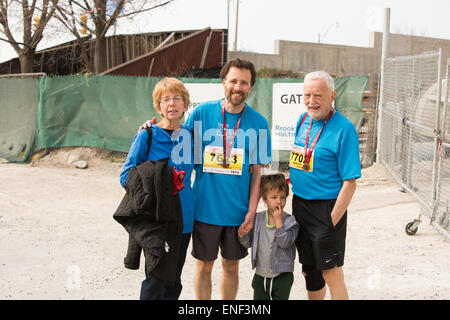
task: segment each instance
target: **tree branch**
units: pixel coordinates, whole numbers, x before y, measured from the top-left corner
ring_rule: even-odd
[[[160,7],[164,6],[174,1],[175,0],[169,0],[164,3],[156,5],[155,6],[150,8],[144,9],[135,10],[135,11],[124,14],[119,17],[120,18],[131,16],[136,14],[149,11],[157,8]]]
[[[24,43],[15,41],[16,40],[10,41],[12,40],[5,39],[0,37],[0,41],[3,41],[9,43],[13,45],[15,44],[19,45],[28,46]],[[19,49],[21,48],[19,47],[18,47]]]

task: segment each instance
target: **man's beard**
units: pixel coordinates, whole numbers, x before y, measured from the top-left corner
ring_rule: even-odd
[[[248,97],[243,93],[245,92],[239,91],[231,91],[227,96],[227,101],[231,103],[234,106],[238,106],[242,104],[246,99]],[[241,97],[238,99],[237,100],[232,98],[233,94],[240,94]]]

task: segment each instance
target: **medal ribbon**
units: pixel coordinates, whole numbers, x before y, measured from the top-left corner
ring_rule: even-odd
[[[238,120],[233,130],[232,136],[231,136],[229,144],[228,145],[227,138],[227,129],[225,117],[225,100],[222,100],[222,105],[223,125],[223,141],[224,155],[223,164],[227,163],[228,158],[229,150],[232,146],[238,130],[242,116],[245,110],[245,103]]]
[[[308,141],[313,121],[312,117],[307,131],[305,141],[305,158],[303,163],[305,164],[309,164],[310,159],[315,146],[318,139],[324,127],[329,120],[333,114],[335,110],[332,108],[325,119],[323,124],[322,126],[316,135],[309,148],[307,150]]]

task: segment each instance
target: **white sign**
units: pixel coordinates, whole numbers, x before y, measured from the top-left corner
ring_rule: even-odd
[[[185,86],[189,93],[190,97],[190,102],[189,107],[185,114],[185,121],[195,108],[202,102],[220,99],[224,97],[224,89],[222,83],[184,83]]]
[[[299,117],[303,112],[306,112],[306,106],[304,105],[303,94],[303,83],[273,83],[273,90],[272,113],[272,150],[290,150],[294,142],[296,124]]]

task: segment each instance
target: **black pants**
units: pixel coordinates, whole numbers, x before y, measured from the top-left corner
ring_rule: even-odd
[[[322,270],[330,269],[336,266],[341,267],[344,263],[346,234],[347,214],[346,211],[337,224],[333,226],[331,217],[331,213],[336,201],[335,199],[327,200],[307,200],[294,195],[292,203],[293,207],[293,214],[300,226],[300,230],[297,239],[296,244],[299,255],[299,260],[302,265],[302,270],[306,283],[306,287],[308,291],[316,291],[321,289],[325,286],[325,281],[323,277]]]
[[[346,211],[335,227],[332,223],[331,214],[336,200],[307,200],[294,195],[292,203],[293,207],[293,214],[300,226],[299,233],[296,244],[299,255],[299,260],[302,264],[314,266],[319,270],[323,270],[330,269],[336,266],[340,267],[344,264],[347,215]]]
[[[140,300],[178,300],[182,290],[181,277],[183,267],[185,263],[186,255],[190,240],[191,236],[191,233],[187,233],[182,235],[182,242],[180,248],[179,258],[177,268],[177,278],[174,284],[169,283],[148,275],[146,271],[145,272],[146,279],[142,282],[140,296]]]

